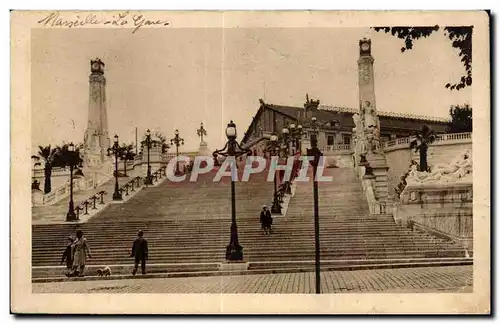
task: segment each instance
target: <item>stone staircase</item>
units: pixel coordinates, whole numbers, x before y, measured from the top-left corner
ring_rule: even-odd
[[[164,182],[157,187],[144,189],[126,203],[112,205],[87,223],[79,225],[89,242],[93,255],[89,262],[88,275],[94,275],[93,266],[112,266],[114,274],[130,274],[133,260],[129,256],[132,241],[139,229],[144,230],[150,246],[149,273],[166,272],[220,274],[219,265],[223,261],[230,234],[230,187],[228,179],[220,183],[211,181],[214,173],[201,176],[196,183],[185,182],[181,183]],[[473,260],[464,258],[464,251],[460,246],[427,235],[398,227],[390,215],[369,215],[361,184],[351,169],[325,169],[325,174],[333,176],[333,182],[320,182],[319,187],[321,256],[323,268],[337,269],[384,266],[404,266],[454,264],[470,264]],[[236,182],[236,205],[240,243],[243,247],[244,259],[250,264],[247,272],[258,271],[274,272],[281,271],[306,271],[314,268],[314,232],[312,192],[312,182],[300,182],[290,204],[287,215],[275,219],[272,235],[266,236],[260,231],[259,212],[262,204],[270,205],[273,187],[272,182],[263,181],[267,173],[251,176],[250,182]],[[33,278],[62,277],[63,268],[57,266],[66,243],[66,237],[75,231],[75,224],[33,225],[32,230],[33,250],[32,254]]]

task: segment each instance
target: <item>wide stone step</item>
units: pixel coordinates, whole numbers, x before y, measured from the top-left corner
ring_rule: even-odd
[[[450,257],[464,257],[464,252],[457,250],[424,250],[424,251],[388,252],[353,252],[347,253],[328,251],[321,252],[321,257],[327,259],[345,260],[358,259],[377,259],[400,258],[427,258]],[[149,263],[181,263],[212,262],[223,261],[225,254],[223,250],[221,252],[203,256],[201,255],[184,255],[170,258],[163,256],[150,256]],[[244,260],[251,262],[281,261],[292,260],[309,260],[314,253],[312,249],[308,251],[298,252],[291,254],[256,254],[248,251],[244,251]],[[126,264],[133,263],[133,258],[114,258],[92,259],[88,259],[88,265],[105,265],[121,263]],[[56,265],[60,262],[50,262],[50,260],[46,262],[33,262],[33,266],[50,266]]]
[[[343,255],[362,254],[374,253],[378,254],[415,252],[422,253],[426,251],[458,251],[464,255],[464,250],[460,248],[425,246],[402,249],[393,249],[382,247],[361,247],[350,249],[346,247],[342,248],[322,246],[320,250],[322,253],[329,254]],[[308,247],[296,248],[292,250],[285,250],[285,248],[259,248],[261,249],[243,246],[246,255],[265,256],[278,253],[280,257],[287,255],[297,255],[303,253],[314,253],[314,247]],[[211,247],[201,250],[193,247],[184,249],[182,252],[192,257],[197,256],[201,258],[208,257],[225,252],[225,244],[218,247]],[[93,259],[111,259],[115,258],[122,259],[128,259],[130,251],[125,249],[120,251],[93,251]],[[151,258],[185,258],[183,254],[173,250],[151,250],[149,254]],[[61,254],[44,254],[36,257],[36,261],[49,260],[60,260]]]
[[[396,250],[400,250],[417,247],[421,248],[426,247],[452,247],[456,245],[438,242],[434,242],[421,239],[423,240],[417,240],[402,242],[400,246],[394,246],[394,241],[362,241],[362,240],[346,243],[339,240],[321,240],[321,247],[333,247],[339,250],[346,249],[379,249],[377,248]],[[258,242],[241,240],[241,244],[248,243],[245,246],[251,249],[264,250],[268,249],[287,248],[291,251],[296,251],[299,244],[306,246],[311,244],[315,241],[311,238],[310,240],[304,240],[289,242],[283,241],[277,242],[271,247],[269,247],[269,241]],[[174,242],[157,244],[149,244],[149,249],[155,253],[166,252],[179,253],[179,246],[183,246],[187,250],[191,249],[195,250],[199,250],[199,245],[192,242],[188,241],[187,244]],[[130,248],[130,244],[111,244],[106,242],[101,244],[95,244],[96,248],[92,248],[93,254],[102,253],[112,254],[118,252],[122,254]],[[33,249],[32,256],[60,255],[59,249],[53,249],[46,247]],[[203,245],[203,252],[212,249],[218,249],[228,243],[228,239],[214,241]]]
[[[400,267],[462,265],[469,265],[473,263],[472,259],[460,258],[444,258],[432,259],[394,259],[382,260],[378,259],[368,260],[350,260],[346,261],[328,260],[322,260],[321,265],[321,271],[327,271],[355,270],[370,269],[384,267]],[[219,275],[223,274],[219,270],[219,263],[186,263],[184,264],[148,264],[147,269],[149,276],[152,274],[169,273],[173,276],[191,276],[199,276],[201,271],[206,275]],[[314,267],[314,260],[308,260],[300,262],[289,261],[267,262],[250,262],[249,269],[243,274],[272,273],[306,271],[313,271]],[[65,267],[35,267],[32,272],[33,278],[60,278],[66,281],[64,275]],[[132,264],[118,264],[116,265],[110,265],[113,277],[120,275],[129,275],[132,269]],[[96,276],[97,270],[101,266],[87,266],[86,277]]]

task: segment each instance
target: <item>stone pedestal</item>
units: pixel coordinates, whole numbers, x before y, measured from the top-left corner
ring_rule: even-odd
[[[388,191],[388,168],[386,160],[384,156],[380,154],[375,154],[371,153],[366,156],[367,161],[372,173],[373,174],[369,175],[373,177],[373,186],[375,198],[381,205],[385,205],[387,201],[389,192]]]
[[[211,151],[208,147],[207,143],[203,141],[201,143],[200,141],[200,146],[198,151],[198,155],[201,156],[206,156],[210,157],[212,156],[212,152]]]

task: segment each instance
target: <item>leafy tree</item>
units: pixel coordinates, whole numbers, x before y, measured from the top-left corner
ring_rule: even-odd
[[[59,167],[66,167],[72,164],[74,167],[74,171],[76,176],[83,176],[82,168],[83,166],[83,160],[79,146],[75,145],[73,153],[68,150],[69,144],[62,144],[64,145],[58,148],[58,152],[56,155],[56,165]]]
[[[465,69],[464,74],[461,78],[460,81],[453,84],[448,83],[444,86],[452,90],[459,90],[472,85],[472,38],[473,26],[442,27],[435,25],[437,26],[417,27],[371,27],[378,32],[390,33],[391,35],[404,40],[403,46],[401,49],[401,53],[413,49],[414,41],[421,38],[425,38],[442,29],[451,42],[452,47],[459,50],[458,54]]]
[[[123,143],[121,147],[120,148],[119,155],[121,159],[124,163],[124,176],[127,176],[127,161],[132,160],[135,158],[134,145],[130,144]]]
[[[162,154],[167,152],[170,147],[170,145],[168,145],[166,139],[164,135],[160,133],[156,133],[155,135],[158,139],[160,143],[162,150]]]
[[[458,106],[452,106],[450,109],[451,122],[449,124],[447,130],[448,133],[472,132],[472,106],[466,104],[462,106],[456,105]]]
[[[39,146],[39,151],[38,153],[39,157],[43,159],[45,163],[44,170],[44,193],[46,194],[51,192],[51,177],[52,171],[54,167],[65,167],[73,163],[76,167],[75,175],[79,175],[78,174],[82,175],[81,168],[83,164],[83,160],[80,154],[80,149],[76,146],[74,152],[70,152],[68,149],[69,144],[64,144],[61,146],[57,146],[53,149],[51,145],[45,146]]]
[[[38,156],[43,159],[44,163],[44,194],[51,193],[51,177],[54,160],[55,160],[58,153],[58,148],[52,148],[51,145],[46,146],[39,146]]]
[[[428,146],[436,140],[436,136],[433,130],[426,125],[424,125],[420,131],[415,134],[415,138],[410,144],[410,149],[415,149],[415,152],[419,152],[420,160],[419,167],[419,171],[428,171],[427,156]]]

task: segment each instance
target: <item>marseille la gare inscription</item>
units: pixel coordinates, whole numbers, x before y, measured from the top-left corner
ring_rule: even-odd
[[[131,14],[127,11],[125,12],[116,14],[109,18],[99,19],[95,13],[90,13],[83,17],[78,16],[67,19],[63,17],[59,12],[52,12],[43,18],[37,21],[38,24],[48,27],[63,27],[70,28],[87,26],[92,25],[97,25],[121,27],[125,28],[129,27],[133,28],[132,33],[134,33],[142,27],[159,26],[167,26],[171,24],[168,21],[160,19],[149,19],[142,14]]]

